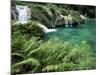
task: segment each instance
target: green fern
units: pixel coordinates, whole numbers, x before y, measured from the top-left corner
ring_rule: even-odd
[[[41,65],[40,64],[38,60],[34,58],[31,58],[24,60],[18,63],[16,63],[13,65],[11,66],[13,67],[20,66],[24,64],[30,64],[30,62],[32,66],[36,65],[37,66]]]

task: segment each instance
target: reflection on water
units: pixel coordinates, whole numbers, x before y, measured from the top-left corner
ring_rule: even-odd
[[[85,24],[81,24],[80,27],[74,28],[63,28],[65,27],[61,28],[63,27],[58,28],[58,31],[57,32],[49,33],[48,36],[49,38],[53,38],[56,37],[60,39],[61,40],[65,41],[69,41],[73,43],[73,44],[78,43],[82,41],[87,41],[87,42],[91,47],[92,48],[94,53],[95,53],[96,49],[95,51],[96,47],[95,45],[96,43],[96,24],[95,20],[91,20],[87,21]]]

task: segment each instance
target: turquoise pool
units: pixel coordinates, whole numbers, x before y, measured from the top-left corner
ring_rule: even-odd
[[[87,41],[87,42],[91,47],[92,48],[94,53],[96,52],[96,23],[95,19],[91,19],[93,20],[89,20],[85,23],[80,25],[79,27],[73,28],[58,27],[56,32],[50,33],[48,33],[48,35],[49,39],[57,37],[58,38],[63,41],[69,41],[74,44],[77,43],[81,42],[82,41]]]

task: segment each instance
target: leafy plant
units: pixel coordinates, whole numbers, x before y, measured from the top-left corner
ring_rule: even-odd
[[[74,45],[69,42],[63,42],[60,40],[56,38],[54,39],[48,40],[47,42],[43,43],[43,41],[37,41],[36,37],[32,38],[24,43],[22,47],[22,51],[16,52],[15,51],[15,55],[18,57],[21,56],[21,60],[12,64],[12,72],[15,73],[26,73],[43,72],[48,72],[63,71],[76,70],[91,69],[95,69],[95,59],[96,58],[92,57],[92,52],[89,50],[91,50],[88,44],[86,43],[88,42],[83,41],[78,45]],[[28,66],[29,69],[28,69],[22,66]],[[13,60],[18,60],[15,58],[13,58]],[[13,56],[11,57],[14,57],[14,52],[13,54],[12,52]],[[17,53],[19,54],[16,54]]]
[[[81,11],[83,10],[78,11],[74,10],[75,7],[67,5],[67,8],[66,5],[63,6],[55,4],[49,4],[33,3],[29,3],[28,5],[31,9],[32,14],[31,15],[32,17],[30,22],[26,24],[18,24],[14,22],[13,21],[11,26],[12,28],[11,32],[12,32],[11,38],[12,36],[11,45],[11,62],[12,60],[11,66],[11,70],[12,74],[25,73],[31,73],[48,72],[63,71],[82,70],[95,69],[96,67],[96,59],[92,54],[90,46],[86,41],[80,41],[79,43],[73,44],[72,43],[68,41],[64,42],[57,38],[50,39],[45,41],[43,40],[44,34],[43,30],[37,24],[37,23],[41,23],[46,26],[49,27],[54,27],[56,18],[57,18],[59,11],[62,15],[66,16],[71,15],[70,18],[72,18],[72,23],[75,25],[79,24],[83,21],[80,17]],[[26,5],[26,3],[25,2],[21,3],[14,1],[15,2],[13,6],[17,5],[15,4]],[[90,16],[96,16],[92,13],[95,11],[88,10],[93,14]],[[83,8],[82,6],[81,8]],[[78,7],[77,9],[79,9]]]
[[[33,37],[31,36],[39,37],[43,37],[44,35],[43,29],[37,25],[37,22],[33,21],[34,22],[29,22],[29,23],[22,25],[24,24],[16,24],[12,23],[12,35],[19,32],[19,33],[28,37]]]
[[[21,50],[17,50],[17,46],[16,49],[16,50],[17,51],[12,51],[12,73],[26,73],[29,68],[29,71],[28,72],[32,70],[34,69],[32,68],[37,68],[35,67],[40,66],[40,63],[38,59],[34,58],[31,54],[36,52],[40,49],[37,49],[41,41],[40,42],[38,41],[39,42],[35,41],[39,39],[34,38],[34,37],[29,40],[28,41],[25,37],[23,38],[18,38],[18,37],[16,38],[20,40],[22,39],[26,40],[22,43],[21,42],[20,48],[21,46]],[[19,42],[19,41],[16,42],[18,46]],[[12,45],[12,50],[13,50],[13,46]]]

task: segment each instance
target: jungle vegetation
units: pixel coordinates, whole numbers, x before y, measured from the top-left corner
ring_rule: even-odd
[[[32,73],[51,72],[65,71],[84,70],[88,70],[95,69],[96,67],[96,60],[91,51],[91,48],[87,42],[88,41],[80,41],[80,43],[73,44],[71,43],[72,42],[59,40],[59,38],[56,38],[44,40],[46,34],[44,32],[37,24],[38,23],[40,23],[44,25],[49,28],[54,27],[55,23],[55,20],[59,11],[62,15],[66,16],[71,15],[72,19],[72,23],[76,26],[81,24],[79,23],[84,23],[85,21],[79,15],[81,14],[88,18],[95,18],[95,7],[90,6],[86,6],[82,5],[81,6],[77,5],[56,4],[50,3],[43,3],[21,2],[13,0],[12,1],[12,7],[15,7],[16,4],[21,5],[28,5],[31,9],[31,21],[28,23],[24,25],[14,23],[13,19],[12,17],[11,28],[11,50],[11,72],[12,74],[25,73]]]

